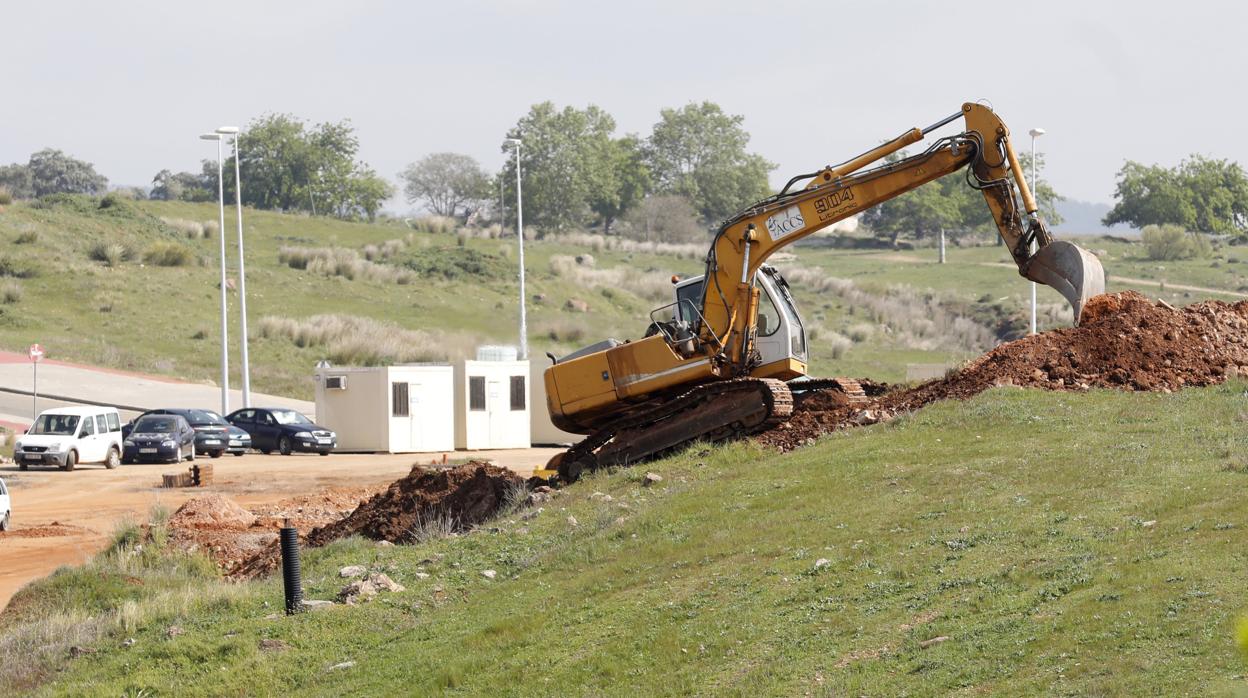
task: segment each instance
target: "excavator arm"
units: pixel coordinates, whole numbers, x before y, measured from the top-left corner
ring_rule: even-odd
[[[914,129],[843,164],[792,179],[780,193],[754,205],[723,224],[717,232],[707,258],[700,336],[704,346],[714,346],[727,374],[747,372],[756,326],[759,293],[753,281],[756,272],[774,252],[833,224],[966,167],[968,183],[981,191],[998,229],[1023,277],[1053,287],[1069,301],[1077,319],[1087,299],[1104,291],[1104,272],[1096,257],[1069,242],[1054,240],[1041,218],[1003,121],[985,105],[966,103],[962,110],[924,129]],[[967,126],[962,133],[938,139],[922,153],[866,170],[862,169],[909,145],[961,116]],[[809,178],[806,187],[795,190],[794,185]]]

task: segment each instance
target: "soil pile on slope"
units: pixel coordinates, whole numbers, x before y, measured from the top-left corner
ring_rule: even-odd
[[[257,517],[226,496],[217,493],[204,496],[191,498],[175,511],[167,522],[171,529],[246,529],[255,523]]]
[[[308,533],[304,543],[315,548],[352,535],[398,543],[408,543],[418,539],[424,530],[455,532],[469,529],[489,519],[507,503],[510,492],[524,483],[524,479],[509,470],[486,463],[474,461],[454,468],[436,470],[415,466],[410,473],[361,504],[349,514]],[[274,540],[230,570],[231,577],[247,579],[263,576],[275,570],[280,563],[279,545]]]
[[[444,525],[455,531],[466,530],[483,522],[495,514],[507,501],[509,491],[523,484],[524,480],[513,472],[487,463],[474,461],[451,469],[433,470],[417,466],[409,474],[359,506],[352,514],[337,522],[313,531],[308,536],[309,545],[319,546],[350,535],[359,535],[376,540],[385,540],[395,543],[408,543],[415,539],[421,530],[431,525]]]
[[[887,419],[898,412],[912,410],[944,398],[969,398],[993,386],[1011,385],[1059,390],[1083,390],[1100,387],[1147,391],[1166,391],[1218,383],[1233,375],[1248,374],[1248,302],[1206,301],[1178,309],[1163,303],[1154,303],[1135,291],[1100,295],[1088,301],[1078,327],[1055,330],[1001,345],[944,378],[909,389],[896,390],[852,406],[827,390],[798,396],[791,421],[759,436],[760,441],[785,449],[795,448],[826,432]]]

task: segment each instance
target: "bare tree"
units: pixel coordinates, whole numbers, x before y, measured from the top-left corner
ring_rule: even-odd
[[[624,225],[620,226],[621,234],[626,237],[642,241],[671,242],[703,242],[708,240],[708,230],[700,224],[697,211],[687,199],[678,195],[653,195],[645,198],[625,215]]]
[[[446,152],[427,155],[418,162],[410,164],[400,175],[408,203],[422,203],[430,211],[438,215],[465,219],[485,201],[492,198],[492,190],[489,176],[474,158],[466,155]]]

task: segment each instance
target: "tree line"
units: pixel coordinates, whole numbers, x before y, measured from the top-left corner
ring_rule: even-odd
[[[648,240],[699,241],[721,221],[772,192],[768,178],[775,165],[749,149],[743,116],[730,114],[711,101],[662,110],[648,135],[616,134],[615,118],[597,106],[559,108],[550,101],[533,105],[504,135],[500,148],[507,158],[501,170],[491,173],[470,156],[450,152],[432,153],[406,167],[398,176],[408,202],[462,222],[493,222],[514,228],[517,151],[519,158],[526,224],[542,233],[586,228]],[[239,135],[244,204],[254,208],[373,220],[395,187],[358,157],[359,140],[350,121],[310,124],[290,114],[267,114],[251,121]],[[1197,256],[1206,248],[1199,240],[1177,240],[1178,230],[1189,236],[1210,234],[1248,240],[1248,179],[1239,163],[1195,155],[1172,167],[1128,161],[1117,174],[1115,204],[1102,222],[1148,228],[1155,247]],[[861,221],[874,234],[896,245],[904,237],[922,239],[943,233],[953,237],[995,230],[986,205],[958,172],[867,211]],[[92,164],[48,147],[31,155],[27,162],[0,166],[0,193],[8,198],[34,198],[57,193],[103,194],[110,183]],[[217,194],[217,162],[205,159],[198,172],[158,171],[149,188],[134,194],[162,200],[213,201]],[[1041,176],[1036,188],[1042,214],[1052,225],[1062,222],[1055,206],[1064,198]],[[226,199],[234,198],[234,165],[232,153],[223,164]],[[1031,173],[1030,153],[1022,153],[1024,172]],[[1036,169],[1043,173],[1044,156],[1037,156]]]
[[[536,228],[539,234],[591,227],[611,235],[622,221],[630,234],[641,238],[677,240],[704,237],[706,228],[771,193],[767,176],[776,165],[746,149],[750,138],[740,115],[731,115],[712,102],[693,103],[680,108],[663,109],[649,136],[617,135],[615,118],[597,106],[559,108],[550,101],[536,104],[508,130],[500,147],[507,159],[501,171],[491,174],[470,156],[449,152],[431,154],[409,165],[400,175],[408,202],[421,205],[434,213],[466,221],[490,213],[506,226],[515,226],[516,167],[519,160],[525,224]]]

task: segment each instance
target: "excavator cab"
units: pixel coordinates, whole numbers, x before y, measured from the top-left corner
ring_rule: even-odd
[[[755,276],[755,283],[760,292],[756,324],[755,347],[758,355],[757,366],[750,374],[758,377],[770,377],[785,380],[804,375],[808,359],[807,341],[804,326],[788,284],[778,270],[764,263]],[[668,327],[670,335],[669,339],[674,345],[690,331],[695,336],[702,317],[699,309],[703,307],[704,277],[698,276],[682,280],[675,285],[676,300],[672,325]]]

